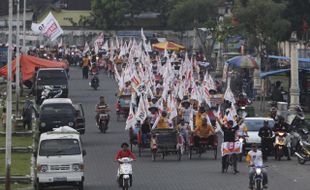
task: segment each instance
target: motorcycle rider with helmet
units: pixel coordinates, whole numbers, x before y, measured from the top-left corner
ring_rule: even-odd
[[[271,151],[272,141],[273,132],[272,131],[268,124],[268,120],[265,120],[264,123],[263,127],[261,127],[259,131],[258,136],[261,137],[261,143],[263,156],[263,160],[266,161]]]
[[[249,176],[249,188],[252,189],[253,189],[254,182],[253,179],[255,172],[255,167],[263,167],[263,161],[262,154],[261,150],[258,150],[256,144],[252,144],[252,148],[251,151],[249,151],[246,157],[246,161],[247,161],[250,167]],[[267,189],[268,179],[267,172],[265,168],[260,168],[262,169],[263,179],[263,188],[266,189]]]
[[[291,143],[290,142],[290,138],[289,133],[290,132],[289,125],[285,122],[284,117],[280,116],[278,116],[278,122],[274,124],[273,130],[276,134],[277,136],[277,133],[282,132],[286,134],[286,139],[288,143],[287,144]],[[291,160],[290,155],[291,154],[290,151],[290,147],[289,149],[286,145],[287,160]],[[276,151],[275,152],[276,154]]]
[[[111,111],[110,110],[110,109],[108,105],[107,105],[105,101],[105,97],[104,96],[100,96],[99,101],[99,102],[96,106],[96,114],[95,118],[96,118],[97,125],[99,125],[99,119],[100,113],[105,112]],[[108,114],[107,126],[108,125],[110,117]],[[105,108],[102,108],[103,107]]]

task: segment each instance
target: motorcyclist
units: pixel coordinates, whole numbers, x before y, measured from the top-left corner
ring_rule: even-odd
[[[119,164],[121,164],[118,160],[123,158],[128,157],[134,160],[136,160],[136,156],[127,148],[129,147],[128,143],[124,142],[125,143],[122,143],[121,147],[122,149],[118,151],[115,157],[115,161],[119,162]],[[117,179],[119,183],[120,188],[121,187],[120,172],[118,168],[117,175]]]
[[[99,119],[100,113],[105,113],[109,111],[110,111],[110,109],[108,105],[107,105],[105,101],[105,97],[104,96],[100,96],[99,101],[99,102],[96,106],[96,118],[95,116],[96,120],[98,126],[99,124]],[[108,125],[110,117],[109,116],[108,114],[107,126]]]
[[[253,189],[254,182],[253,179],[255,172],[255,166],[262,167],[263,165],[262,153],[261,151],[257,149],[257,145],[256,144],[252,144],[252,148],[251,151],[249,151],[246,157],[246,161],[247,161],[250,167],[249,176],[249,188],[252,189]],[[267,172],[265,168],[262,168],[263,180],[263,188],[266,189],[267,189],[268,179]]]
[[[284,117],[280,116],[278,117],[278,121],[279,122],[275,123],[273,130],[276,134],[277,136],[277,133],[282,132],[286,133],[286,135],[287,145],[290,144],[290,140],[289,131],[290,133],[289,125],[285,122]],[[287,159],[290,160],[291,160],[290,156],[291,152],[290,154],[290,148],[287,146],[286,145],[286,149]]]
[[[136,160],[136,156],[127,148],[129,147],[128,143],[124,142],[125,143],[122,143],[121,147],[122,149],[118,151],[115,157],[115,161],[119,161],[117,160],[125,157],[133,158],[131,159]]]
[[[272,131],[268,124],[268,121],[266,120],[265,119],[263,127],[261,127],[259,131],[258,136],[261,137],[261,143],[263,158],[264,161],[267,161],[269,155],[271,151],[272,141],[273,132]]]
[[[224,133],[224,137],[223,142],[230,142],[235,143],[236,133],[239,129],[239,125],[235,125],[234,127],[234,123],[233,120],[228,120],[226,127],[217,117],[217,121],[220,123],[223,133]],[[222,173],[224,173],[226,166],[227,162],[226,164],[227,156],[229,155],[226,155],[222,157]],[[237,161],[233,163],[234,171],[235,174],[240,172],[237,169]],[[236,156],[235,154],[234,156]]]

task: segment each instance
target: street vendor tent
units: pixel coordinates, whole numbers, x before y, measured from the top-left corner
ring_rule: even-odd
[[[185,50],[185,47],[181,45],[171,42],[161,42],[159,43],[153,44],[153,47],[154,49],[162,51],[166,49],[166,50],[170,50],[175,51]]]
[[[67,65],[63,62],[49,61],[51,60],[42,59],[37,57],[25,55],[22,55],[20,58],[21,71],[22,75],[22,80],[24,81],[28,80],[32,78],[36,67],[43,68],[65,68],[66,66]],[[0,69],[0,76],[2,76],[6,77],[7,75],[7,65],[6,65],[1,68]],[[16,58],[12,63],[12,73],[14,77],[16,70]]]

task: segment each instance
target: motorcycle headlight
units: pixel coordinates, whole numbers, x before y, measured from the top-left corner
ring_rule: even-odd
[[[38,165],[37,168],[38,172],[47,172],[48,168],[48,166],[46,165]]]
[[[262,171],[261,168],[256,168],[256,172],[259,176],[260,175]]]
[[[73,128],[74,124],[73,122],[69,122],[68,124],[71,128],[72,126]]]
[[[41,122],[40,126],[43,127],[47,126],[46,125],[46,123],[45,122]]]
[[[81,171],[83,171],[84,167],[84,165],[82,164],[73,164],[72,166],[72,170],[76,172]]]

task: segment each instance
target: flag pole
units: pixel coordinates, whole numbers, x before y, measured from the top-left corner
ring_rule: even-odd
[[[27,0],[23,0],[23,43],[22,45],[23,53],[26,53],[26,47],[25,49],[26,43],[25,37],[26,33],[26,6],[27,6],[26,4]]]
[[[16,1],[17,5],[17,17],[16,22],[17,20],[16,29],[17,34],[16,41],[16,82],[16,108],[15,112],[16,114],[16,118],[19,117],[19,109],[20,91],[20,0],[18,0]]]
[[[5,188],[6,190],[10,190],[11,189],[10,185],[11,181],[10,168],[11,170],[11,158],[12,128],[12,123],[11,119],[12,113],[12,65],[12,30],[13,4],[13,0],[9,0],[9,21],[8,23],[9,27],[9,31],[8,44],[9,44],[8,49],[8,53],[7,74],[7,89],[6,110],[6,148],[5,157],[6,173]]]

